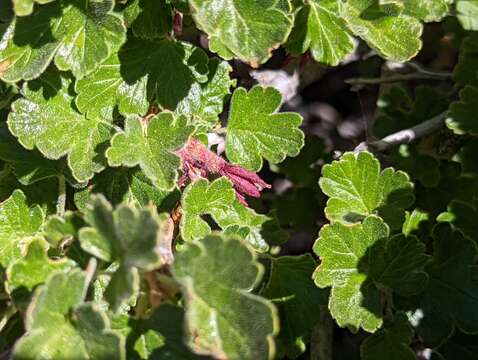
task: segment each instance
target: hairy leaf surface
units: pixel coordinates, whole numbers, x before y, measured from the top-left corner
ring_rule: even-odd
[[[236,89],[232,97],[226,140],[226,153],[229,160],[250,170],[257,171],[263,166],[263,158],[272,163],[278,163],[284,160],[286,156],[297,156],[304,143],[304,136],[302,131],[298,128],[302,121],[301,116],[296,113],[277,113],[281,103],[281,94],[274,88],[265,88],[256,85],[248,92],[242,88]]]
[[[177,254],[174,266],[174,275],[182,285],[186,300],[186,313],[185,317],[189,344],[195,351],[219,357],[234,359],[273,359],[274,349],[271,343],[272,337],[278,332],[278,327],[275,308],[269,301],[250,292],[261,278],[262,268],[256,260],[253,252],[237,239],[213,235],[205,238],[200,242],[188,243],[183,251]]]

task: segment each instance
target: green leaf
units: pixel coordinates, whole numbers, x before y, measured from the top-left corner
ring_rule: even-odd
[[[328,293],[317,288],[312,281],[311,276],[316,266],[315,262],[310,254],[297,256],[287,256],[271,259],[271,266],[269,279],[265,288],[261,294],[275,303],[278,307],[281,324],[278,339],[280,343],[279,349],[283,351],[288,358],[295,358],[306,350],[306,345],[309,341],[312,328],[320,321],[320,306],[326,303]]]
[[[369,332],[373,332],[380,327],[382,321],[381,316],[380,293],[367,282],[367,275],[358,268],[360,262],[366,260],[367,250],[387,237],[389,233],[388,228],[379,217],[369,216],[360,224],[346,226],[339,223],[322,227],[319,237],[314,246],[314,251],[321,259],[321,263],[314,273],[313,277],[316,285],[322,288],[332,286],[331,294],[329,300],[329,308],[338,325],[342,327],[346,326],[356,332],[360,327]]]
[[[343,4],[341,14],[351,31],[356,35],[362,38],[369,46],[377,51],[381,56],[394,61],[404,62],[409,60],[415,56],[420,50],[422,45],[420,37],[422,33],[423,28],[419,20],[405,14],[400,11],[396,12],[392,11],[380,6],[376,0],[350,0]]]
[[[389,360],[416,360],[415,352],[409,347],[413,336],[413,331],[408,321],[407,316],[403,313],[397,313],[394,317],[393,321],[386,321],[383,327],[376,333],[368,337],[361,345],[360,353],[363,360],[382,360],[386,355]]]
[[[322,191],[330,198],[325,209],[326,217],[331,221],[338,221],[346,223],[353,223],[370,214],[385,212],[389,209],[393,211],[388,221],[394,225],[403,217],[404,209],[411,205],[414,200],[412,185],[406,173],[388,168],[380,172],[380,164],[374,156],[367,152],[361,152],[357,154],[351,153],[345,153],[340,160],[326,165],[322,168],[322,177],[319,182]]]
[[[201,218],[207,214],[211,216],[218,226],[223,230],[225,234],[236,236],[245,239],[256,251],[265,252],[270,248],[267,239],[272,238],[276,239],[285,237],[273,223],[273,219],[265,215],[255,213],[252,209],[247,208],[239,202],[236,198],[235,192],[230,181],[225,178],[219,178],[210,183],[204,179],[200,179],[192,183],[184,190],[181,202],[183,213],[180,224],[181,236],[188,241],[199,239],[211,233],[211,229],[207,222]],[[272,230],[272,234],[267,233]]]
[[[101,193],[114,205],[125,203],[141,207],[147,205],[151,202],[157,206],[169,211],[173,208],[179,197],[178,192],[171,192],[158,189],[144,174],[138,167],[132,168],[126,168],[120,167],[118,168],[108,168],[98,174],[92,179],[87,187],[75,193],[74,201],[76,206],[82,210],[85,208],[90,198],[91,194]]]
[[[466,86],[460,93],[460,101],[455,101],[450,105],[450,109],[446,123],[448,127],[456,134],[462,134],[469,133],[474,135],[478,134],[478,122],[476,118],[476,114],[478,110],[478,106],[475,100],[478,95],[478,88],[470,86]]]
[[[456,0],[456,7],[457,17],[460,22],[465,30],[478,31],[478,0]]]
[[[125,21],[130,28],[132,28],[133,32],[136,37],[150,39],[163,37],[172,31],[172,8],[168,0],[134,0],[128,4],[128,5],[124,11]]]
[[[146,78],[141,79],[133,83],[129,83],[124,80],[121,71],[121,64],[117,53],[113,53],[108,59],[98,66],[96,70],[84,78],[77,80],[75,85],[75,89],[78,94],[75,100],[78,109],[90,117],[95,118],[112,119],[115,106],[118,106],[118,111],[124,116],[136,114],[142,115],[146,114],[149,106],[149,102],[147,96],[147,83]]]
[[[110,166],[124,166],[133,167],[139,165],[141,169],[151,182],[160,189],[165,190],[171,190],[175,187],[181,163],[179,156],[173,153],[184,145],[194,128],[188,125],[185,116],[179,116],[175,117],[172,113],[164,112],[152,118],[146,125],[139,117],[131,117],[126,119],[125,128],[124,132],[117,133],[111,140],[111,147],[105,152]]]
[[[15,345],[13,359],[38,359],[40,355],[42,359],[76,359],[80,360],[95,359],[124,359],[124,340],[110,330],[108,318],[93,304],[83,304],[88,284],[85,273],[78,270],[73,270],[68,273],[57,273],[50,277],[46,283],[37,289],[27,312],[26,325],[27,332]]]
[[[476,208],[476,203],[468,203],[464,201],[456,200],[452,200],[447,207],[447,211],[440,214],[437,218],[437,222],[447,222],[452,224],[459,229],[465,234],[473,239],[478,242],[478,225],[475,220],[478,215],[478,211]]]
[[[180,226],[181,236],[186,240],[191,240],[198,239],[210,234],[211,230],[210,226],[200,217],[206,214],[215,215],[219,211],[227,211],[232,205],[236,197],[235,192],[230,181],[222,177],[210,183],[205,179],[200,179],[192,183],[184,190],[181,202],[183,213]]]
[[[455,81],[475,86],[478,86],[478,34],[473,34],[463,40],[460,50],[459,55],[458,62],[454,68],[453,77]]]
[[[11,264],[7,270],[7,275],[8,287],[10,292],[15,289],[23,287],[31,291],[36,285],[44,283],[49,275],[57,271],[66,272],[75,266],[74,262],[68,258],[64,258],[53,260],[48,257],[47,253],[48,245],[42,237],[36,237],[26,246],[25,253],[22,258]]]
[[[152,209],[139,209],[125,205],[121,205],[114,210],[102,195],[94,195],[86,212],[85,219],[91,227],[82,228],[79,233],[80,242],[83,249],[96,257],[109,262],[118,261],[120,265],[112,277],[105,294],[107,300],[115,312],[120,305],[138,291],[139,285],[138,268],[144,270],[151,270],[160,265],[161,260],[159,252],[159,235],[160,225],[162,221]]]
[[[454,0],[404,0],[404,9],[406,14],[417,18],[422,20],[426,22],[437,22],[441,20],[448,15],[449,11],[449,4],[453,3]]]
[[[405,214],[405,221],[402,228],[402,233],[407,237],[414,232],[419,230],[422,225],[429,220],[429,214],[419,209],[414,209],[411,213],[407,211]]]
[[[133,323],[133,331],[128,337],[128,341],[134,343],[134,350],[140,359],[161,359],[202,360],[213,359],[207,356],[196,355],[183,343],[184,333],[183,327],[184,319],[184,310],[176,306],[165,304],[155,310],[148,319],[142,319]],[[132,354],[127,358],[133,358]]]
[[[271,2],[254,2],[242,0],[190,0],[189,3],[193,18],[198,28],[203,31],[209,36],[210,48],[213,52],[218,52],[220,56],[226,55],[226,59],[232,55],[255,66],[265,62],[271,55],[272,50],[276,48],[285,41],[292,27],[292,18],[289,0],[282,0]]]
[[[31,16],[18,18],[12,22],[0,41],[0,66],[1,70],[0,78],[9,82],[14,82],[21,79],[30,80],[39,76],[54,58],[57,67],[64,71],[71,70],[75,76],[81,78],[92,71],[120,47],[125,40],[126,29],[121,16],[112,12],[113,1],[109,0],[92,1],[72,0],[61,0],[37,8]]]
[[[115,328],[114,322],[117,321],[121,322],[121,318],[125,319],[127,323],[129,319],[129,312],[137,303],[136,294],[130,297],[123,303],[121,305],[115,313],[108,311],[109,307],[109,303],[106,299],[106,292],[114,274],[117,270],[124,271],[118,267],[120,266],[118,262],[114,262],[105,268],[96,278],[92,285],[92,295],[93,301],[106,311],[108,316],[112,322],[112,327],[120,333],[128,334],[131,329],[126,323],[122,328]],[[126,327],[130,330],[124,331]],[[135,289],[136,293],[137,289]]]
[[[59,188],[57,179],[51,178],[43,180],[27,186],[22,185],[16,178],[8,165],[7,165],[4,176],[0,175],[1,180],[0,183],[0,201],[5,201],[17,190],[23,192],[27,200],[28,204],[35,204],[39,206],[46,215],[56,213],[57,209],[56,207],[58,198],[57,192],[51,190]]]
[[[14,8],[13,6],[14,11],[17,16],[25,16],[30,15],[33,11],[34,4],[45,4],[53,1],[55,0],[14,0],[16,1],[13,1]]]
[[[435,347],[442,343],[452,332],[455,324],[462,331],[466,333],[478,333],[478,327],[478,299],[478,275],[476,265],[476,260],[478,253],[475,243],[458,231],[454,231],[449,224],[443,223],[436,226],[433,232],[434,244],[433,258],[426,269],[430,279],[424,294],[421,299],[421,308],[423,312],[423,317],[418,328],[419,335],[423,338],[426,346]]]
[[[296,16],[295,20],[295,24],[286,44],[288,51],[295,54],[304,54],[309,48],[313,58],[317,61],[329,65],[336,66],[350,54],[354,49],[354,41],[348,30],[344,21],[340,16],[339,9],[340,5],[340,0],[311,0],[303,5]]]
[[[303,118],[297,113],[277,113],[281,103],[281,95],[279,91],[271,87],[265,88],[256,85],[248,92],[243,88],[236,89],[232,97],[226,137],[226,154],[230,161],[253,171],[257,171],[263,166],[263,157],[271,163],[278,163],[284,160],[286,156],[297,156],[304,144],[304,134],[299,128]]]
[[[379,109],[378,116],[374,124],[373,133],[377,137],[381,138],[398,131],[414,126],[447,110],[449,105],[449,99],[432,87],[420,85],[415,88],[412,98],[406,88],[399,86],[393,86],[381,95],[377,101],[377,105]]]
[[[26,84],[23,89],[24,98],[16,100],[12,105],[12,111],[9,115],[8,122],[10,130],[24,147],[30,150],[35,147],[46,157],[50,159],[58,159],[67,154],[67,161],[74,177],[77,181],[82,182],[92,178],[95,172],[99,172],[104,168],[105,162],[103,155],[105,144],[110,138],[112,130],[111,124],[98,118],[88,118],[74,109],[71,105],[73,98],[69,91],[71,80],[55,72],[49,71],[39,79]]]
[[[67,211],[63,217],[56,215],[48,217],[44,225],[43,229],[43,233],[45,237],[50,244],[55,247],[62,246],[62,241],[67,240],[78,238],[78,233],[79,229],[85,225],[84,221],[80,214],[76,212]]]
[[[363,266],[368,269],[368,275],[373,279],[375,283],[380,284],[380,289],[387,288],[402,296],[408,296],[419,293],[425,288],[428,281],[428,277],[424,270],[425,265],[429,258],[425,253],[426,247],[419,239],[414,236],[406,237],[403,235],[399,234],[392,236],[385,244],[379,244],[375,249],[370,249],[370,254],[375,258],[372,260],[368,259],[369,264],[359,264],[359,267]]]
[[[207,132],[218,123],[219,119],[218,115],[223,111],[224,102],[230,93],[230,88],[236,84],[236,80],[231,78],[232,67],[225,61],[220,61],[216,59],[210,59],[208,64],[209,68],[208,81],[205,83],[194,82],[192,85],[188,95],[178,103],[176,110],[177,113],[186,115],[192,119],[192,123],[201,130]]]
[[[456,154],[453,158],[453,160],[459,162],[462,168],[463,174],[476,175],[478,174],[478,164],[476,161],[475,156],[478,152],[478,139],[475,138],[466,142]]]
[[[80,110],[94,116],[102,116],[110,119],[117,104],[119,113],[125,116],[135,114],[142,115],[146,114],[151,100],[156,99],[162,109],[174,110],[190,102],[198,102],[199,93],[208,80],[208,58],[205,52],[199,48],[187,43],[168,39],[158,40],[149,40],[130,38],[117,54],[113,54],[106,62],[98,67],[96,71],[76,83],[77,98],[76,103]],[[214,60],[209,65],[214,72]]]
[[[286,232],[281,229],[273,212],[268,215],[258,214],[253,210],[244,206],[236,199],[231,206],[225,210],[219,210],[213,214],[213,218],[224,231],[225,234],[234,235],[242,238],[257,251],[261,252],[265,252],[269,250],[269,245],[277,245],[287,241],[288,236]]]
[[[0,123],[0,159],[10,164],[19,182],[24,185],[29,185],[38,181],[51,178],[65,175],[69,183],[77,185],[77,181],[73,178],[69,170],[65,161],[54,161],[47,159],[37,151],[29,151],[22,147],[9,131],[7,127],[6,123]]]
[[[174,276],[182,285],[186,303],[186,315],[185,319],[189,345],[196,352],[211,354],[215,357],[233,359],[271,359],[275,356],[272,344],[272,338],[278,331],[277,317],[275,308],[269,301],[250,292],[259,281],[262,274],[262,268],[256,260],[253,252],[238,239],[216,236],[208,236],[200,242],[187,243],[184,250],[176,254],[173,270]]]
[[[11,196],[7,200],[0,204],[0,236],[0,264],[4,267],[6,267],[22,257],[20,249],[30,242],[31,238],[38,234],[43,223],[45,216],[43,211],[38,205],[30,206],[24,193],[20,190],[15,190]]]

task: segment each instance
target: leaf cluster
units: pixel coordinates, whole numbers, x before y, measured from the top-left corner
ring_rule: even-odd
[[[335,329],[361,340],[356,356],[365,359],[418,359],[417,355],[430,350],[434,358],[451,360],[464,353],[475,359],[478,330],[478,224],[478,165],[476,157],[478,146],[478,2],[474,0],[263,0],[17,0],[0,4],[0,279],[0,350],[14,359],[301,359],[330,351],[338,342],[332,335]],[[319,64],[321,71],[351,62],[367,63],[367,56],[378,59],[386,78],[372,79],[379,86],[377,108],[368,127],[366,145],[339,154],[311,132],[309,120],[297,112],[282,110],[287,95],[281,86],[252,85],[239,74],[273,62],[280,53],[299,60],[290,67],[297,76],[304,68],[303,59]],[[425,28],[453,25],[457,60],[448,73],[428,70],[415,62],[427,48]],[[300,254],[290,249],[302,233],[314,234],[313,244]],[[416,69],[416,73],[386,75],[394,69]],[[417,86],[404,83],[407,79],[426,80]],[[433,89],[425,81],[437,81],[440,85]]]

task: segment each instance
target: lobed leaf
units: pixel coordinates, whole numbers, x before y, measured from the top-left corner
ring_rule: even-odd
[[[78,185],[77,181],[73,178],[65,161],[54,161],[46,158],[37,151],[29,151],[19,144],[16,138],[9,131],[6,123],[0,123],[0,159],[6,162],[11,166],[16,177],[21,184],[28,185],[45,179],[54,178],[65,176],[70,184],[74,185]]]
[[[85,215],[85,220],[91,226],[82,228],[79,232],[79,238],[82,248],[89,253],[105,261],[111,262],[116,260],[120,265],[112,277],[105,294],[107,300],[111,305],[115,312],[123,302],[139,291],[139,284],[138,268],[144,270],[152,270],[160,265],[159,245],[160,241],[160,228],[162,221],[152,209],[139,209],[125,205],[121,205],[114,210],[102,195],[94,195]]]
[[[412,340],[413,335],[413,331],[408,321],[406,314],[402,313],[397,313],[394,317],[393,321],[386,321],[383,327],[376,333],[368,337],[361,345],[360,353],[363,360],[378,360],[383,359],[384,354],[388,354],[390,359],[395,360],[416,360],[415,352],[409,346]]]
[[[96,70],[87,76],[76,81],[75,88],[77,95],[75,102],[79,110],[91,117],[96,118],[112,119],[114,110],[117,105],[120,114],[127,116],[135,114],[145,115],[149,106],[149,100],[147,96],[147,83],[146,78],[133,82],[129,83],[124,80],[121,71],[121,64],[117,53],[113,53],[111,56],[98,66]]]
[[[233,187],[230,181],[223,177],[210,182],[204,179],[200,179],[192,183],[184,190],[181,202],[183,213],[180,225],[181,235],[184,239],[189,241],[201,238],[211,233],[211,229],[207,222],[202,218],[205,214],[210,215],[217,224],[223,230],[225,234],[232,235],[242,238],[248,242],[255,250],[262,252],[269,250],[269,245],[266,238],[273,237],[266,233],[271,230],[275,239],[283,237],[283,233],[277,232],[277,227],[271,223],[273,219],[265,215],[255,213],[252,209],[247,208],[236,199],[236,195]]]
[[[332,286],[329,306],[332,315],[340,326],[346,326],[355,331],[360,327],[369,332],[374,332],[382,323],[382,316],[379,290],[398,293],[403,296],[409,296],[423,290],[427,283],[428,278],[423,268],[429,257],[425,253],[425,246],[415,237],[406,238],[401,235],[389,237],[389,230],[386,224],[378,217],[372,215],[366,217],[362,224],[346,225],[338,222],[323,227],[314,246],[314,252],[320,256],[322,262],[314,273],[314,279],[317,286],[322,287]]]
[[[453,73],[453,77],[455,81],[475,86],[478,86],[478,35],[471,35],[463,40],[460,50],[459,55],[458,62],[455,67]]]
[[[295,18],[295,24],[286,44],[288,51],[294,54],[303,54],[309,49],[313,58],[317,61],[329,65],[336,66],[349,55],[355,49],[353,38],[347,29],[345,21],[340,16],[340,0],[311,0],[304,4],[300,9]]]
[[[278,331],[277,317],[275,308],[268,300],[250,293],[262,276],[262,268],[256,260],[253,252],[238,239],[211,235],[198,242],[186,244],[184,250],[177,254],[173,269],[174,276],[180,282],[185,296],[186,308],[185,321],[189,346],[197,353],[210,354],[215,357],[234,359],[271,359],[275,356],[272,338]]]
[[[144,174],[138,167],[132,168],[118,167],[120,168],[108,168],[98,174],[92,179],[87,187],[76,192],[74,197],[75,205],[81,210],[85,209],[92,194],[102,193],[108,201],[115,205],[122,203],[138,206],[146,206],[151,202],[162,209],[171,210],[179,196],[178,192],[163,191],[156,187]]]
[[[78,232],[80,228],[84,227],[85,223],[82,217],[79,213],[70,211],[66,211],[64,216],[54,215],[48,217],[43,227],[43,234],[47,241],[54,247],[58,247],[62,245],[62,241],[73,238],[76,239],[78,238]]]
[[[405,13],[414,17],[422,20],[426,22],[436,22],[441,20],[448,15],[449,11],[449,5],[452,4],[454,0],[404,0],[404,9]]]
[[[25,16],[30,15],[33,11],[34,4],[46,4],[56,0],[15,0],[13,3],[13,9],[16,15],[19,16]]]
[[[67,272],[75,266],[75,262],[67,258],[63,258],[54,260],[50,259],[47,254],[48,245],[42,237],[35,237],[26,247],[23,257],[11,264],[7,270],[7,279],[9,291],[22,287],[31,290],[37,285],[44,283],[48,276],[56,271]]]
[[[448,127],[456,134],[462,134],[469,133],[474,135],[478,134],[478,123],[476,120],[476,112],[478,108],[475,100],[478,95],[478,88],[467,85],[460,93],[460,101],[455,101],[450,105],[450,109],[446,123]]]
[[[16,18],[7,29],[0,41],[0,78],[8,82],[14,82],[22,79],[29,80],[35,79],[42,74],[53,59],[59,69],[65,71],[70,70],[77,77],[81,78],[96,69],[98,65],[118,49],[126,39],[126,30],[121,15],[112,11],[114,4],[112,0],[87,1],[77,0],[59,0],[37,8],[31,16]]]
[[[282,0],[270,2],[257,2],[245,0],[191,0],[189,3],[193,18],[197,27],[208,35],[209,39],[210,49],[226,59],[230,59],[234,56],[255,66],[265,62],[271,55],[272,50],[276,48],[285,41],[292,27],[292,16],[290,12],[290,0]]]
[[[236,84],[236,80],[231,79],[230,74],[233,68],[225,61],[220,61],[216,59],[210,59],[208,65],[209,68],[208,81],[204,83],[194,82],[187,96],[178,103],[176,110],[177,113],[186,115],[191,118],[193,124],[197,127],[197,131],[209,131],[213,126],[217,125],[219,119],[218,116],[223,110],[224,101],[230,93],[230,88]]]
[[[422,43],[420,38],[423,28],[419,20],[400,11],[389,11],[392,10],[379,5],[377,1],[373,0],[348,0],[341,8],[341,15],[345,20],[348,26],[353,33],[363,39],[370,47],[374,49],[383,57],[394,61],[403,62],[407,61],[414,57],[421,50]]]
[[[45,217],[44,212],[39,205],[31,206],[28,201],[24,193],[20,190],[15,190],[9,198],[0,204],[0,237],[0,266],[6,267],[22,257],[22,253],[21,249],[29,243],[33,237],[37,235],[41,229]]]
[[[314,273],[313,277],[316,285],[322,288],[332,286],[329,302],[329,308],[338,325],[342,327],[346,326],[355,331],[360,327],[369,332],[375,332],[382,323],[381,314],[380,295],[378,290],[367,281],[366,266],[370,267],[370,262],[373,262],[368,249],[378,244],[388,237],[389,233],[388,228],[381,219],[372,215],[365,218],[362,224],[358,224],[346,226],[339,223],[323,226],[314,247],[314,251],[321,259],[321,263]]]
[[[15,101],[12,105],[12,111],[8,118],[8,125],[11,132],[25,148],[31,150],[35,147],[48,159],[58,159],[67,154],[67,160],[73,176],[77,181],[81,182],[91,179],[95,172],[99,172],[105,168],[104,151],[105,143],[110,139],[112,131],[112,125],[100,118],[90,118],[79,112],[71,106],[73,99],[69,89],[71,82],[69,78],[53,71],[48,71],[39,79],[25,84],[23,91],[24,97]]]
[[[186,142],[194,128],[188,124],[184,116],[176,116],[168,112],[163,112],[149,120],[147,124],[137,117],[130,117],[126,119],[125,130],[116,134],[111,141],[111,145],[106,152],[109,165],[114,167],[121,166],[134,167],[138,165],[150,181],[161,190],[169,191],[175,187],[181,163],[179,156],[175,154]]]
[[[185,240],[189,240],[198,239],[210,234],[211,230],[210,226],[200,217],[206,214],[214,215],[218,211],[225,211],[232,206],[236,196],[231,182],[225,178],[222,177],[210,183],[205,179],[199,179],[188,186],[183,193],[181,203],[183,210],[183,214],[180,225],[181,235]]]
[[[26,332],[15,345],[13,353],[14,359],[59,359],[116,359],[125,359],[123,338],[110,330],[108,318],[93,304],[83,303],[88,285],[85,273],[76,268],[67,273],[57,273],[52,275],[45,284],[37,289],[27,311]]]
[[[306,351],[306,345],[309,341],[311,332],[313,327],[318,324],[321,315],[320,310],[321,305],[325,304],[328,297],[328,293],[314,286],[311,276],[315,268],[316,264],[310,253],[298,256],[285,256],[271,259],[271,266],[269,278],[267,284],[261,293],[265,297],[271,300],[278,307],[281,324],[281,329],[278,336],[279,348],[288,358],[295,358]]]
[[[382,248],[374,249],[376,258],[371,263],[369,273],[376,283],[380,284],[382,288],[385,287],[390,289],[402,296],[410,296],[421,292],[426,286],[428,282],[428,276],[424,270],[425,265],[430,257],[425,254],[426,247],[419,239],[414,236],[407,237],[399,234],[389,238]]]
[[[232,97],[226,137],[226,153],[229,160],[234,163],[253,171],[259,171],[263,164],[262,157],[274,164],[283,161],[286,156],[297,156],[304,143],[304,133],[298,128],[302,121],[301,116],[296,113],[277,113],[281,103],[281,93],[272,87],[266,88],[255,86],[248,92],[242,88],[236,89]]]
[[[164,37],[165,36],[172,31],[173,20],[172,17],[172,7],[168,0],[134,0],[128,4],[124,12],[125,21],[129,27],[132,28],[134,35],[139,38],[151,39]]]
[[[465,30],[476,31],[478,30],[478,2],[475,0],[456,0],[456,6],[457,17],[460,22]]]
[[[76,104],[80,110],[94,116],[102,116],[107,119],[111,118],[116,104],[120,113],[126,116],[135,114],[145,115],[148,109],[150,101],[155,100],[163,109],[174,110],[190,102],[197,102],[200,90],[208,81],[208,59],[203,50],[190,44],[169,39],[153,40],[130,38],[117,54],[114,54],[89,75],[83,79],[78,80],[76,84],[77,97]],[[211,71],[214,71],[214,61],[210,62]],[[221,81],[225,80],[226,76],[222,75]]]
[[[427,287],[421,299],[422,319],[418,328],[418,332],[427,346],[436,347],[444,342],[451,334],[455,326],[467,333],[478,333],[477,322],[478,313],[476,312],[478,295],[477,271],[475,262],[478,254],[475,242],[465,236],[459,231],[453,230],[449,224],[443,223],[436,226],[433,231],[434,245],[433,260],[428,264],[426,269],[430,279]]]
[[[370,214],[391,212],[387,218],[389,223],[394,226],[401,221],[405,209],[414,202],[413,187],[406,173],[388,168],[380,172],[380,164],[371,153],[365,152],[355,153],[345,153],[340,160],[326,165],[322,168],[322,176],[319,182],[322,191],[330,198],[325,209],[326,217],[331,221],[337,221],[345,223],[353,223]]]

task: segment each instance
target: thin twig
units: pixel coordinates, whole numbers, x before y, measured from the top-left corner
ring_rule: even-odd
[[[429,73],[413,72],[415,73],[401,74],[393,75],[385,77],[375,78],[352,78],[344,80],[346,83],[352,85],[372,85],[397,82],[413,80],[442,80],[450,78],[452,74],[446,73]]]
[[[367,143],[368,142],[363,142],[355,148],[355,152],[367,150],[375,152],[378,152],[386,150],[397,145],[410,143],[418,139],[433,133],[443,127],[447,116],[447,112],[444,112],[430,119],[411,128],[399,131],[383,138],[383,139]]]
[[[333,360],[333,331],[334,323],[332,319],[328,309],[326,305],[322,305],[320,308],[320,320],[318,324],[313,328],[311,336],[311,343],[310,360]]]
[[[454,75],[453,74],[449,72],[440,72],[428,70],[418,63],[413,61],[411,61],[407,63],[408,66],[423,74],[438,77],[446,78],[450,78]]]
[[[58,176],[58,195],[56,208],[58,216],[63,217],[65,213],[66,201],[66,183],[65,178],[63,175],[59,175],[61,176]]]

